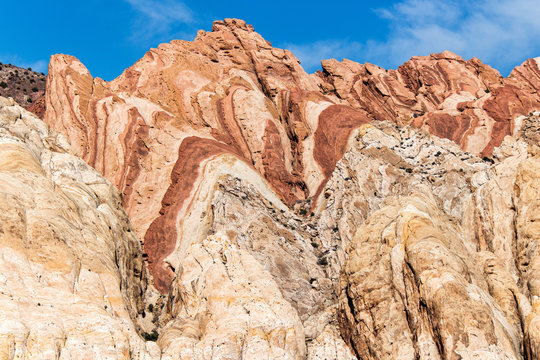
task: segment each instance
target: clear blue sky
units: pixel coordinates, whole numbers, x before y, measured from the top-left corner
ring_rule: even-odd
[[[213,20],[234,17],[244,19],[275,46],[290,49],[299,57],[306,69],[311,72],[319,68],[320,60],[326,58],[347,58],[361,62],[369,62],[388,68],[395,68],[414,55],[423,55],[448,49],[468,59],[475,56],[499,70],[504,75],[527,58],[540,56],[540,0],[534,0],[431,0],[361,1],[276,0],[272,1],[235,0],[120,0],[50,1],[36,0],[14,1],[3,1],[0,28],[0,61],[46,72],[49,56],[58,53],[74,55],[86,65],[93,75],[110,81],[141,57],[150,48],[173,39],[193,40],[198,29],[210,30]]]

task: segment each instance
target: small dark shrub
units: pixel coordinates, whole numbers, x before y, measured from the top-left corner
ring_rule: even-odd
[[[407,168],[406,171],[407,173],[411,173],[414,171],[410,168]]]
[[[154,330],[150,333],[144,332],[141,334],[145,341],[151,341],[156,342],[159,336],[159,335],[156,330]]]
[[[323,257],[321,258],[317,261],[318,266],[319,265],[325,266],[328,265],[328,262],[326,258]]]
[[[27,101],[28,103],[32,103],[33,102],[31,98],[28,98]]]
[[[319,244],[315,242],[311,242],[311,244],[314,248],[318,248],[319,246]]]
[[[307,214],[307,210],[305,209],[300,209],[299,213],[302,215],[306,215]]]
[[[153,312],[154,308],[154,305],[153,304],[149,304],[148,306],[148,310],[149,312]]]
[[[5,81],[1,81],[3,82],[0,82],[0,87],[4,88],[4,89],[8,86],[6,82]]]
[[[37,87],[33,87],[32,90],[32,92],[37,92],[38,90],[38,88]]]

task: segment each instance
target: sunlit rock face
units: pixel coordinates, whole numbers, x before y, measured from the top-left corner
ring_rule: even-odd
[[[0,97],[0,359],[147,359],[159,352],[154,343],[147,344],[137,333],[147,283],[140,245],[132,230],[131,224],[121,204],[120,194],[108,180],[73,154],[65,138],[53,131],[48,130],[45,124],[11,100]]]
[[[324,81],[324,93],[335,94],[346,101],[352,107],[365,110],[371,118],[379,120],[391,120],[401,125],[408,124],[425,129],[435,135],[453,140],[466,151],[484,156],[491,155],[493,148],[500,145],[506,135],[512,135],[521,128],[516,118],[525,115],[540,107],[540,98],[537,92],[540,88],[540,70],[537,59],[530,59],[513,70],[509,78],[504,78],[495,70],[475,58],[467,61],[448,51],[423,57],[414,57],[396,70],[386,70],[371,64],[361,64],[346,60],[339,62],[335,60],[322,60],[323,72],[317,73]]]
[[[325,96],[320,93],[319,79],[306,73],[291,52],[274,48],[248,25],[238,19],[214,23],[213,32],[201,31],[193,42],[175,41],[151,50],[118,78],[109,83],[93,78],[84,66],[72,56],[56,55],[51,60],[48,77],[46,122],[69,138],[77,154],[112,181],[123,193],[125,206],[135,225],[137,233],[144,241],[157,287],[163,291],[167,290],[173,275],[165,259],[178,248],[187,231],[184,220],[195,204],[193,200],[209,162],[223,155],[233,155],[254,171],[252,176],[261,177],[286,205],[318,195],[344,152],[351,129],[369,121],[364,112],[339,104],[335,96]]]
[[[145,249],[126,256],[126,260],[144,256],[154,285],[162,295],[140,297],[141,304],[129,304],[129,295],[122,305],[140,315],[131,326],[155,326],[160,335],[156,344],[143,343],[145,354],[166,359],[533,359],[539,356],[540,333],[538,281],[538,146],[539,72],[538,61],[531,58],[505,78],[475,58],[467,61],[449,52],[414,58],[394,71],[347,61],[323,60],[323,72],[308,75],[291,52],[275,48],[241,20],[215,21],[212,32],[200,31],[193,42],[176,41],[158,46],[110,83],[93,77],[77,59],[62,54],[52,57],[48,73],[45,122],[70,140],[73,151],[120,189],[121,200]],[[142,308],[147,309],[146,320],[140,320]],[[143,288],[146,281],[133,280]]]

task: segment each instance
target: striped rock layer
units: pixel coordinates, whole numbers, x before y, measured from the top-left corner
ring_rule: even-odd
[[[331,60],[323,61],[323,72],[308,75],[292,53],[274,47],[241,20],[227,19],[215,22],[211,32],[200,31],[193,42],[173,41],[153,49],[115,80],[108,82],[93,77],[77,59],[64,55],[53,56],[50,62],[47,85],[45,122],[68,137],[77,154],[115,184],[122,192],[124,205],[144,246],[156,287],[163,293],[168,291],[175,272],[192,244],[202,236],[199,224],[207,219],[210,212],[208,195],[223,176],[236,176],[257,184],[266,197],[291,207],[300,201],[319,199],[339,160],[345,152],[353,130],[372,120],[392,120],[401,126],[408,125],[422,128],[435,135],[453,140],[467,151],[487,157],[506,135],[516,135],[520,129],[520,117],[540,107],[539,89],[540,75],[538,60],[532,59],[515,69],[508,78],[501,77],[495,70],[475,59],[467,61],[449,52],[412,59],[397,70],[385,70],[373,65]]]

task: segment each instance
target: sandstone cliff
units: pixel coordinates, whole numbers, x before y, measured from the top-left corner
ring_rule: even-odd
[[[10,100],[0,97],[0,359],[147,359],[152,354],[136,331],[141,329],[136,321],[142,314],[146,279],[139,242],[131,231],[131,224],[122,207],[119,193],[103,176],[72,154],[65,138],[53,131],[49,131],[44,123]],[[152,342],[149,348],[160,354]]]
[[[152,50],[111,83],[93,77],[77,59],[62,54],[52,57],[47,80],[45,123],[68,137],[74,152],[119,188],[123,204],[144,247],[143,254],[126,224],[109,247],[125,249],[106,270],[116,276],[125,316],[118,328],[129,339],[128,354],[167,359],[535,359],[540,357],[539,222],[539,145],[540,73],[537,59],[529,59],[506,79],[476,59],[466,61],[448,52],[412,59],[395,71],[348,61],[323,61],[323,72],[308,75],[291,52],[276,49],[241,20],[216,21],[212,32],[199,32],[194,42],[174,41]],[[159,330],[157,346],[142,342],[134,332]],[[128,224],[117,199],[113,196],[116,221]],[[76,226],[100,234],[93,221]],[[139,260],[148,258],[149,284]],[[117,319],[104,318],[104,326],[117,327]],[[162,295],[154,294],[152,282]]]

